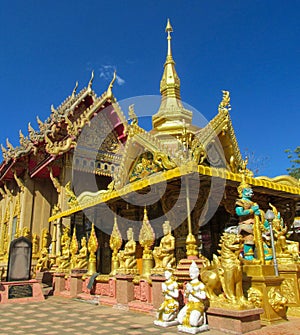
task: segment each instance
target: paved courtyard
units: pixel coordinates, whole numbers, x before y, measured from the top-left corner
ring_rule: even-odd
[[[116,334],[133,335],[162,334],[166,335],[183,334],[178,332],[176,327],[171,327],[166,329],[158,327],[153,324],[153,316],[127,311],[105,306],[101,306],[75,300],[56,297],[51,297],[43,302],[20,304],[14,304],[0,305],[0,335],[20,334],[18,335],[59,335],[63,334],[82,335],[107,334],[118,335]],[[264,327],[260,330],[247,333],[247,335],[269,335],[274,334],[295,335],[300,334],[300,319],[295,318],[275,326]],[[215,330],[211,330],[203,333],[209,335],[221,335],[225,333]]]

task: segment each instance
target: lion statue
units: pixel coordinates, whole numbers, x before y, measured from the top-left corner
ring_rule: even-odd
[[[249,306],[250,304],[244,296],[242,285],[242,270],[239,256],[243,246],[243,239],[241,235],[224,232],[221,238],[219,246],[221,247],[220,256],[213,255],[213,260],[211,263],[207,262],[206,266],[203,267],[201,273],[201,280],[206,285],[207,295],[213,305],[228,303],[233,307],[235,306],[239,308]],[[218,294],[222,288],[223,295]]]

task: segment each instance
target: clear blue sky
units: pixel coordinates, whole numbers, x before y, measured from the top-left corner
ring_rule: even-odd
[[[231,116],[241,151],[253,152],[256,159],[266,161],[259,174],[273,176],[285,174],[289,163],[284,150],[299,145],[300,51],[300,2],[295,0],[262,0],[158,1],[63,1],[14,0],[1,3],[0,20],[0,69],[1,119],[0,143],[4,143],[7,136],[13,145],[17,145],[19,128],[26,134],[29,120],[37,130],[36,114],[44,121],[50,113],[50,105],[58,106],[72,92],[75,82],[79,80],[79,90],[89,82],[91,70],[95,70],[94,89],[99,96],[107,87],[106,66],[116,67],[120,79],[113,91],[118,100],[138,95],[159,94],[159,85],[166,54],[166,35],[164,31],[167,17],[171,19],[174,31],[172,40],[173,52],[177,71],[181,80],[181,95],[183,100],[196,108],[209,120],[215,115],[221,98],[221,89],[231,91]]]

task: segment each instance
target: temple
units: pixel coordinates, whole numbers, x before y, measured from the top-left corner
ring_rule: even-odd
[[[86,269],[88,274],[116,275],[120,266],[124,274],[148,278],[155,273],[152,254],[156,248],[161,248],[162,226],[168,220],[170,229],[166,234],[174,235],[174,259],[171,257],[174,266],[182,260],[200,256],[212,260],[213,254],[217,254],[221,237],[225,229],[239,224],[235,209],[239,186],[243,181],[251,185],[254,195],[253,199],[264,210],[268,209],[270,203],[275,206],[288,228],[292,225],[296,212],[296,205],[300,198],[300,186],[298,181],[289,176],[279,176],[275,178],[253,176],[241,154],[230,117],[230,93],[224,90],[216,107],[216,116],[205,125],[192,124],[194,113],[181,101],[180,80],[175,68],[172,50],[172,27],[169,20],[166,27],[167,39],[167,54],[160,83],[161,102],[158,110],[153,110],[151,132],[142,128],[133,106],[129,106],[128,120],[113,93],[114,76],[106,91],[99,96],[92,89],[94,73],[85,88],[77,92],[78,82],[71,93],[59,107],[52,106],[50,116],[44,122],[37,118],[39,129],[34,129],[29,122],[27,136],[19,132],[20,144],[14,148],[7,138],[6,145],[2,146],[3,160],[0,166],[0,263],[2,278],[6,276],[8,252],[11,241],[23,235],[32,241],[32,273],[42,269],[66,274],[72,268]],[[132,265],[126,253],[134,248],[136,264]],[[136,245],[122,242],[131,240],[131,232],[137,239]],[[165,265],[161,256],[160,270],[161,274]],[[161,249],[157,249],[156,257],[159,261]],[[126,238],[129,228],[133,229]]]

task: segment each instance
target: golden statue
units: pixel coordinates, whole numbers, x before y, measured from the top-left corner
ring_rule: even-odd
[[[41,271],[39,272],[48,271],[50,268],[50,261],[48,253],[48,249],[44,247],[44,249],[43,247],[40,253],[40,256],[37,262],[36,269],[36,271]]]
[[[119,251],[118,256],[120,266],[118,270],[118,273],[132,274],[137,273],[137,267],[136,254],[135,256],[136,250],[136,243],[134,239],[134,235],[133,230],[130,226],[127,231],[127,237],[128,241],[125,245],[124,250]]]
[[[151,274],[151,270],[153,266],[153,257],[151,248],[154,243],[155,239],[155,234],[151,225],[149,221],[146,208],[144,208],[144,214],[142,226],[139,235],[139,242],[142,247],[143,247],[142,266],[142,275],[144,278],[148,278]]]
[[[71,262],[71,269],[74,269],[76,267],[77,255],[78,247],[78,243],[76,235],[76,227],[74,227],[72,238],[70,246]]]
[[[243,237],[240,235],[225,232],[222,236],[219,246],[221,246],[220,257],[213,255],[213,260],[210,265],[201,269],[201,278],[206,287],[207,296],[210,300],[212,307],[223,307],[227,305],[231,309],[241,309],[250,307],[250,304],[244,296],[242,284],[242,268],[239,256],[243,246]],[[223,294],[219,294],[222,287]]]
[[[173,275],[174,270],[169,263],[164,273],[166,279],[164,283],[162,283],[162,293],[164,296],[164,301],[160,306],[157,313],[157,320],[154,321],[154,324],[165,327],[168,326],[177,325],[178,321],[176,319],[179,309],[179,295],[178,284],[175,279]]]
[[[70,240],[67,240],[62,247],[61,255],[59,256],[58,256],[56,264],[57,264],[58,268],[58,272],[62,271],[63,272],[68,269],[70,268]]]
[[[88,261],[88,270],[87,275],[91,275],[97,272],[96,269],[96,252],[98,248],[98,242],[97,237],[95,231],[94,224],[92,224],[92,227],[90,237],[88,241],[89,260]]]
[[[115,216],[114,220],[114,224],[111,236],[110,237],[110,247],[112,251],[112,258],[111,275],[115,275],[119,267],[118,252],[122,245],[122,237],[117,224],[117,219]]]
[[[58,271],[63,271],[63,272],[70,267],[70,239],[69,235],[70,229],[67,225],[63,230],[63,234],[61,237],[61,255],[57,257],[56,264],[58,267]]]
[[[70,228],[67,226],[66,225],[63,229],[63,233],[61,237],[61,248],[63,248],[65,244],[71,245],[70,244],[70,238],[69,234],[70,232]]]
[[[288,240],[286,237],[288,230],[288,228],[283,221],[276,207],[271,204],[269,204],[275,216],[273,220],[273,225],[274,235],[276,243],[275,247],[276,249],[276,254],[278,263],[292,263],[299,262],[299,242]]]
[[[88,262],[87,259],[87,244],[86,237],[82,237],[81,242],[81,250],[80,248],[79,253],[76,257],[76,261],[75,266],[74,268],[79,269],[87,269]]]
[[[171,231],[171,227],[169,221],[165,221],[162,226],[164,235],[161,241],[159,246],[154,248],[153,253],[154,260],[155,262],[155,266],[153,270],[153,272],[157,271],[161,272],[166,268],[169,263],[171,267],[174,267],[176,261],[174,256],[175,246],[175,239],[173,235],[172,237]]]
[[[35,233],[33,233],[32,244],[32,253],[35,257],[36,256],[38,255],[39,247],[39,236]]]
[[[41,249],[44,248],[48,248],[50,244],[51,238],[49,231],[47,228],[44,228],[42,231],[41,238],[42,242]]]

